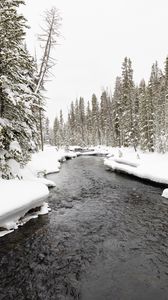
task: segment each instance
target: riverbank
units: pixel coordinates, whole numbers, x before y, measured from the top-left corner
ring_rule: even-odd
[[[143,152],[139,150],[137,152],[132,148],[109,148],[109,154],[107,158],[105,158],[104,163],[105,166],[112,171],[115,171],[128,174],[142,179],[157,183],[163,184],[168,186],[168,153],[164,154],[156,153]],[[168,198],[168,189],[164,189],[162,196]]]
[[[77,156],[77,154],[71,151],[57,150],[56,147],[52,147],[48,146],[50,147],[45,147],[44,151],[41,151],[32,155],[32,160],[28,163],[26,167],[21,170],[16,162],[11,164],[12,169],[12,173],[16,175],[17,179],[13,179],[9,180],[0,179],[0,192],[1,196],[0,207],[0,237],[5,235],[11,232],[15,229],[24,224],[32,218],[37,218],[39,215],[48,213],[49,209],[45,201],[48,197],[49,193],[48,187],[54,187],[55,185],[54,181],[47,180],[44,176],[50,173],[55,173],[60,171],[61,166],[61,162],[65,161],[67,157],[68,158],[73,158]],[[31,214],[27,212],[31,211]],[[31,210],[37,209],[34,211]]]
[[[104,163],[105,167],[111,170],[120,172],[135,176],[139,178],[162,184],[168,185],[168,154],[146,153],[138,150],[136,153],[132,148],[116,148],[100,146],[84,149],[77,149],[74,147],[66,151],[63,149],[57,150],[56,147],[46,146],[44,150],[32,155],[32,160],[28,163],[26,167],[22,169],[18,168],[18,164],[14,163],[11,164],[12,172],[19,179],[8,180],[0,179],[1,202],[0,203],[0,228],[4,230],[0,230],[0,237],[12,231],[22,225],[30,219],[38,217],[38,215],[48,213],[49,209],[45,201],[49,193],[48,187],[54,187],[55,183],[52,181],[45,178],[45,175],[59,172],[61,167],[61,162],[63,162],[67,159],[75,158],[79,155],[87,156],[105,156]],[[163,197],[168,198],[168,189],[165,189],[162,194]],[[37,208],[35,212],[32,213],[32,209],[34,209]],[[26,213],[31,210],[31,215]],[[74,152],[80,150],[83,152]]]

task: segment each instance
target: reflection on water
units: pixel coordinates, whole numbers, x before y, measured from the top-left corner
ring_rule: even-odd
[[[26,299],[30,300],[45,299],[61,300],[66,299],[98,300],[163,299],[167,299],[168,288],[167,284],[168,276],[168,241],[167,237],[168,227],[168,212],[167,205],[160,196],[161,192],[160,188],[148,185],[104,170],[102,159],[81,157],[64,164],[60,173],[51,175],[48,177],[56,182],[56,188],[52,189],[49,197],[49,201],[52,211],[47,215],[31,221],[13,233],[0,240],[0,299]]]

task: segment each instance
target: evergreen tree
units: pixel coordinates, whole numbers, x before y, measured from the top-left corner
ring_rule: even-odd
[[[133,145],[135,150],[136,150],[139,144],[140,134],[139,124],[140,122],[140,110],[139,95],[139,91],[138,87],[135,87],[134,89],[134,93],[133,110]]]
[[[60,140],[60,123],[58,118],[56,117],[55,116],[53,128],[53,133],[54,145],[58,147],[58,149],[61,145]]]
[[[45,117],[45,121],[44,136],[44,143],[46,144],[50,144],[51,141],[50,136],[50,124],[48,116],[46,119]]]
[[[126,146],[131,146],[131,145],[135,147],[135,142],[134,121],[133,109],[134,101],[134,90],[133,73],[131,60],[126,57],[124,60],[122,68],[122,97],[123,117],[123,122],[124,126],[123,131],[123,145]]]
[[[159,81],[160,76],[160,74],[159,76],[160,70],[159,71],[158,66],[157,61],[156,63],[152,65],[151,74],[147,90],[147,98],[148,104],[147,108],[148,116],[148,149],[153,152],[156,146],[157,141],[157,137],[159,134],[159,123],[158,114],[157,116],[159,109],[159,91],[160,79]]]
[[[64,139],[65,139],[64,125],[63,114],[61,109],[60,111],[60,116],[59,120],[60,126],[60,144],[62,147],[65,143]]]
[[[90,103],[88,100],[86,115],[86,145],[92,146],[91,145],[93,144],[92,139],[92,112],[90,107]]]
[[[112,101],[112,111],[113,129],[114,138],[113,145],[115,146],[119,146],[120,148],[122,144],[123,146],[123,130],[124,126],[122,116],[123,111],[122,104],[122,87],[121,78],[117,76],[116,80],[114,93]]]
[[[82,142],[82,134],[81,129],[80,118],[79,103],[78,99],[76,99],[74,107],[75,111],[75,145],[80,145]]]
[[[18,14],[17,10],[20,4],[24,4],[24,1],[18,0],[9,1],[5,0],[2,0],[0,4],[0,14],[1,18],[0,31],[1,38],[0,43],[0,118],[1,144],[1,161],[0,165],[2,176],[11,177],[12,175],[8,167],[10,159],[15,159],[18,163],[23,164],[27,162],[30,157],[30,153],[37,147],[37,127],[36,120],[33,114],[33,111],[37,105],[38,99],[34,93],[35,87],[35,64],[24,46],[24,42],[26,23],[25,18],[21,15]],[[11,150],[11,143],[17,145],[16,151]]]
[[[70,111],[68,117],[69,125],[68,127],[70,131],[69,134],[70,138],[69,139],[69,144],[71,145],[75,145],[76,143],[76,120],[75,113],[74,104],[75,103],[71,102],[71,106]]]
[[[108,135],[108,124],[109,126],[108,121],[108,102],[107,95],[106,91],[103,91],[101,96],[100,109],[100,119],[101,133],[102,137],[101,142],[103,144],[109,144],[107,143]]]
[[[86,128],[85,127],[86,123],[85,116],[85,108],[84,99],[81,97],[80,96],[79,103],[79,121],[80,125],[81,139],[82,142],[81,145],[85,145],[85,132]]]
[[[140,145],[142,150],[148,150],[149,131],[148,130],[148,109],[147,94],[146,85],[144,80],[142,80],[139,87],[139,129],[140,141]]]
[[[92,144],[94,145],[101,144],[101,138],[100,129],[99,112],[99,106],[96,95],[94,93],[92,96]]]
[[[164,76],[165,80],[164,95],[165,108],[164,110],[165,112],[165,119],[164,123],[165,127],[164,129],[165,135],[165,151],[168,151],[168,56],[166,57],[165,68],[165,78]]]

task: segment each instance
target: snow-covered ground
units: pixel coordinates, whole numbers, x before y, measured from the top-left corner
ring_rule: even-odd
[[[117,148],[109,148],[109,153],[107,158],[105,158],[104,163],[105,166],[113,171],[119,171],[125,173],[144,179],[159,183],[168,185],[168,153],[164,154],[144,152],[140,151],[135,152],[133,148],[123,148],[121,149]],[[162,196],[168,198],[168,189],[164,189]]]
[[[72,151],[66,151],[63,149],[61,149],[57,150],[56,147],[48,146],[46,146],[44,150],[37,153],[33,154],[32,159],[28,164],[28,168],[30,168],[33,172],[36,175],[41,173],[44,175],[51,173],[59,172],[61,164],[59,163],[67,159],[68,158],[74,158],[78,155]]]
[[[11,232],[31,219],[36,217],[41,214],[46,214],[49,210],[47,203],[45,201],[49,193],[48,187],[55,186],[55,183],[44,178],[44,174],[45,175],[49,173],[59,172],[61,166],[60,161],[62,162],[68,158],[73,158],[77,156],[77,154],[71,151],[66,151],[62,149],[57,151],[56,147],[48,147],[46,146],[43,152],[41,151],[32,155],[32,159],[27,165],[24,169],[19,169],[18,164],[14,160],[9,162],[12,169],[12,173],[17,175],[21,179],[16,179],[8,180],[0,179],[0,237],[6,234]],[[26,213],[37,207],[40,208],[29,214]]]
[[[111,148],[110,147],[100,146],[95,146],[90,147],[86,147],[88,148],[85,147],[80,149],[81,150],[80,152],[76,152],[77,154],[77,155],[86,156],[93,156],[108,155]],[[75,150],[76,151],[76,149],[78,149],[76,145],[75,148],[76,146]],[[73,149],[73,147],[70,148]]]

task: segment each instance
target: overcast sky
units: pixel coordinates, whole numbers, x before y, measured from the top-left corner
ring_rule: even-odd
[[[57,64],[54,70],[55,76],[47,87],[48,91],[46,95],[50,98],[47,102],[47,111],[51,121],[52,121],[61,108],[66,114],[71,101],[78,97],[83,96],[87,102],[94,92],[99,97],[103,87],[107,87],[113,90],[115,78],[121,74],[121,65],[125,56],[130,57],[133,63],[134,75],[135,82],[137,83],[143,78],[148,79],[150,72],[152,63],[158,60],[160,67],[163,67],[165,59],[168,53],[168,37],[167,33],[168,23],[168,0],[61,0],[26,0],[26,5],[22,10],[31,27],[27,35],[28,47],[33,54],[35,46],[38,47],[36,34],[40,32],[39,24],[42,24],[42,16],[44,11],[54,6],[58,8],[62,17],[62,24],[61,33],[63,37],[59,41],[61,45],[57,46],[54,55],[57,60]]]

